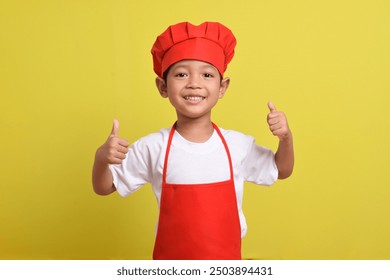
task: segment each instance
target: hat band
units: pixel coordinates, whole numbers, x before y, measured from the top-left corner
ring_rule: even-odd
[[[208,39],[204,38],[193,38],[179,43],[172,46],[165,54],[162,60],[161,76],[163,76],[164,72],[173,64],[182,60],[198,60],[206,62],[212,64],[215,68],[216,66],[222,77],[226,69],[225,62],[225,56],[222,47],[216,43]]]

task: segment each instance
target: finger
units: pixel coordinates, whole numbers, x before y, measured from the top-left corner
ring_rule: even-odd
[[[268,102],[267,104],[269,109],[271,113],[273,112],[277,112],[277,110],[273,103],[272,102]]]
[[[271,125],[270,124],[269,129],[272,130],[270,131],[274,133],[275,132],[278,130],[279,130],[283,127],[278,123],[275,124]]]
[[[113,159],[109,159],[109,163],[112,164],[121,164],[123,160],[118,158],[111,158]]]
[[[119,121],[115,119],[114,119],[112,128],[110,136],[117,136],[119,131]]]
[[[280,122],[280,119],[277,117],[269,117],[268,120],[268,124],[270,125],[274,125]]]
[[[272,130],[273,135],[279,137],[281,139],[287,136],[289,132],[287,131],[289,130],[283,127],[282,127],[278,129],[277,129],[273,131]]]
[[[124,160],[126,157],[126,153],[117,152],[114,157],[117,159]]]
[[[112,164],[121,164],[124,159],[125,159],[127,154],[125,153],[123,153],[119,151],[116,151],[112,153],[108,158],[108,162]]]
[[[120,145],[116,148],[117,150],[117,152],[125,154],[128,152],[128,148]]]
[[[126,140],[121,138],[117,138],[118,140],[118,142],[117,143],[121,146],[127,148],[129,146],[129,142]]]

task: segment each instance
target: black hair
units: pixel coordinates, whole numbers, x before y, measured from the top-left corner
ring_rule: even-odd
[[[162,76],[162,77],[166,84],[167,82],[167,80],[168,74],[172,66],[172,65],[168,67],[169,68],[165,70]]]

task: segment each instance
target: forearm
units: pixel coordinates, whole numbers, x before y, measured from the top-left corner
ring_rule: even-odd
[[[96,193],[100,195],[107,195],[112,193],[116,191],[116,189],[114,185],[113,184],[113,177],[108,164],[103,162],[99,162],[95,157],[94,167],[93,165],[92,180],[93,186],[95,193]]]
[[[279,144],[278,149],[275,155],[275,161],[279,172],[278,179],[283,179],[287,178],[292,174],[294,166],[294,159],[293,138],[290,132],[289,137],[279,141]]]

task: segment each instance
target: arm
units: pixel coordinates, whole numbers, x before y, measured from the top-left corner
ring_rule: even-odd
[[[109,164],[119,164],[125,159],[129,144],[127,140],[117,137],[119,129],[119,124],[117,120],[114,120],[113,128],[106,142],[100,147],[96,151],[92,174],[92,181],[94,190],[96,194],[103,195],[107,195],[117,191],[113,183],[113,178],[111,172],[109,168]]]
[[[294,160],[293,139],[292,134],[289,128],[285,114],[282,112],[277,111],[273,103],[269,102],[268,105],[270,112],[268,115],[267,120],[270,129],[273,134],[279,138],[279,144],[278,149],[275,155],[275,161],[279,172],[278,179],[283,179],[288,178],[292,174],[294,165]]]

